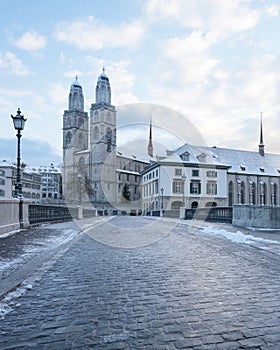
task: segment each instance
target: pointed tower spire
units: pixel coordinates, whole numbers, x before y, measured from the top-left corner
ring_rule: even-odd
[[[150,119],[150,127],[149,136],[148,151],[148,155],[151,157],[153,157],[153,150],[152,135],[152,116]]]
[[[262,118],[262,113],[261,111],[260,120],[260,137],[259,150],[259,154],[262,156],[264,156],[264,148],[265,146],[263,142],[263,133]]]

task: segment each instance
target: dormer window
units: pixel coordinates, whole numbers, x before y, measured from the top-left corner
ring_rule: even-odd
[[[202,153],[201,154],[197,156],[198,161],[203,162],[205,162],[206,158],[206,154]]]
[[[266,170],[262,167],[259,168],[261,172],[264,172]]]
[[[185,153],[184,151],[184,153],[180,155],[180,158],[184,161],[189,161],[189,159],[190,153],[186,151]]]
[[[246,170],[246,167],[242,165],[240,165],[241,170],[244,171]]]

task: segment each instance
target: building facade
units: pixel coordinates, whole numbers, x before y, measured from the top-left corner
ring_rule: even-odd
[[[42,194],[41,179],[41,175],[35,168],[25,167],[27,166],[21,168],[21,174],[22,190],[23,198],[28,199],[34,203],[40,203],[41,198]],[[5,161],[0,161],[0,198],[14,198],[16,194],[15,188],[17,172],[17,168],[16,165],[4,160]]]
[[[47,166],[42,166],[34,167],[37,173],[41,174],[41,181],[42,185],[41,188],[42,194],[41,199],[41,203],[58,204],[62,203],[62,174],[61,167],[56,166],[52,163]]]
[[[82,88],[76,79],[70,88],[68,104],[68,110],[64,111],[63,120],[63,193],[67,203],[92,204],[102,211],[125,210],[125,206],[137,212],[141,209],[141,188],[141,178],[140,173],[149,162],[149,157],[143,158],[127,150],[117,148],[117,114],[116,107],[111,104],[111,89],[109,80],[104,70],[98,77],[95,93],[95,103],[91,104],[90,111],[90,118],[84,110],[84,100]]]
[[[227,171],[229,166],[215,160],[211,151],[204,148],[187,144],[172,152],[168,152],[168,156],[159,160],[145,169],[142,173],[142,209],[144,213],[154,211],[178,209],[183,206],[190,208],[213,206],[223,206],[227,205]]]

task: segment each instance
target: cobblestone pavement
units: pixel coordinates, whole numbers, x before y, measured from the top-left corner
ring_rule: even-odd
[[[137,217],[117,217],[95,227],[90,227],[90,221],[81,224],[87,233],[80,234],[67,243],[67,249],[56,253],[41,267],[40,272],[36,271],[21,285],[2,300],[10,309],[0,320],[0,350],[17,349],[57,349],[61,350],[72,349],[149,349],[153,350],[198,349],[280,349],[280,256],[253,246],[235,243],[220,237],[194,233],[188,226],[176,226],[165,220],[156,220]],[[129,243],[133,248],[123,247],[126,236]],[[154,236],[151,241],[146,239],[147,233]]]

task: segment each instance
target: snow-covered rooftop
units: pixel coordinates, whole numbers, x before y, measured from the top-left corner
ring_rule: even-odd
[[[230,173],[251,174],[270,176],[280,176],[280,155],[266,153],[262,156],[257,152],[240,150],[223,148],[215,147],[210,147],[211,150],[217,161],[222,162],[230,164],[231,168],[227,171]]]
[[[141,153],[131,150],[121,147],[117,147],[116,154],[117,157],[120,157],[130,159],[136,161],[137,161],[148,164],[154,159],[150,157],[147,154]]]

